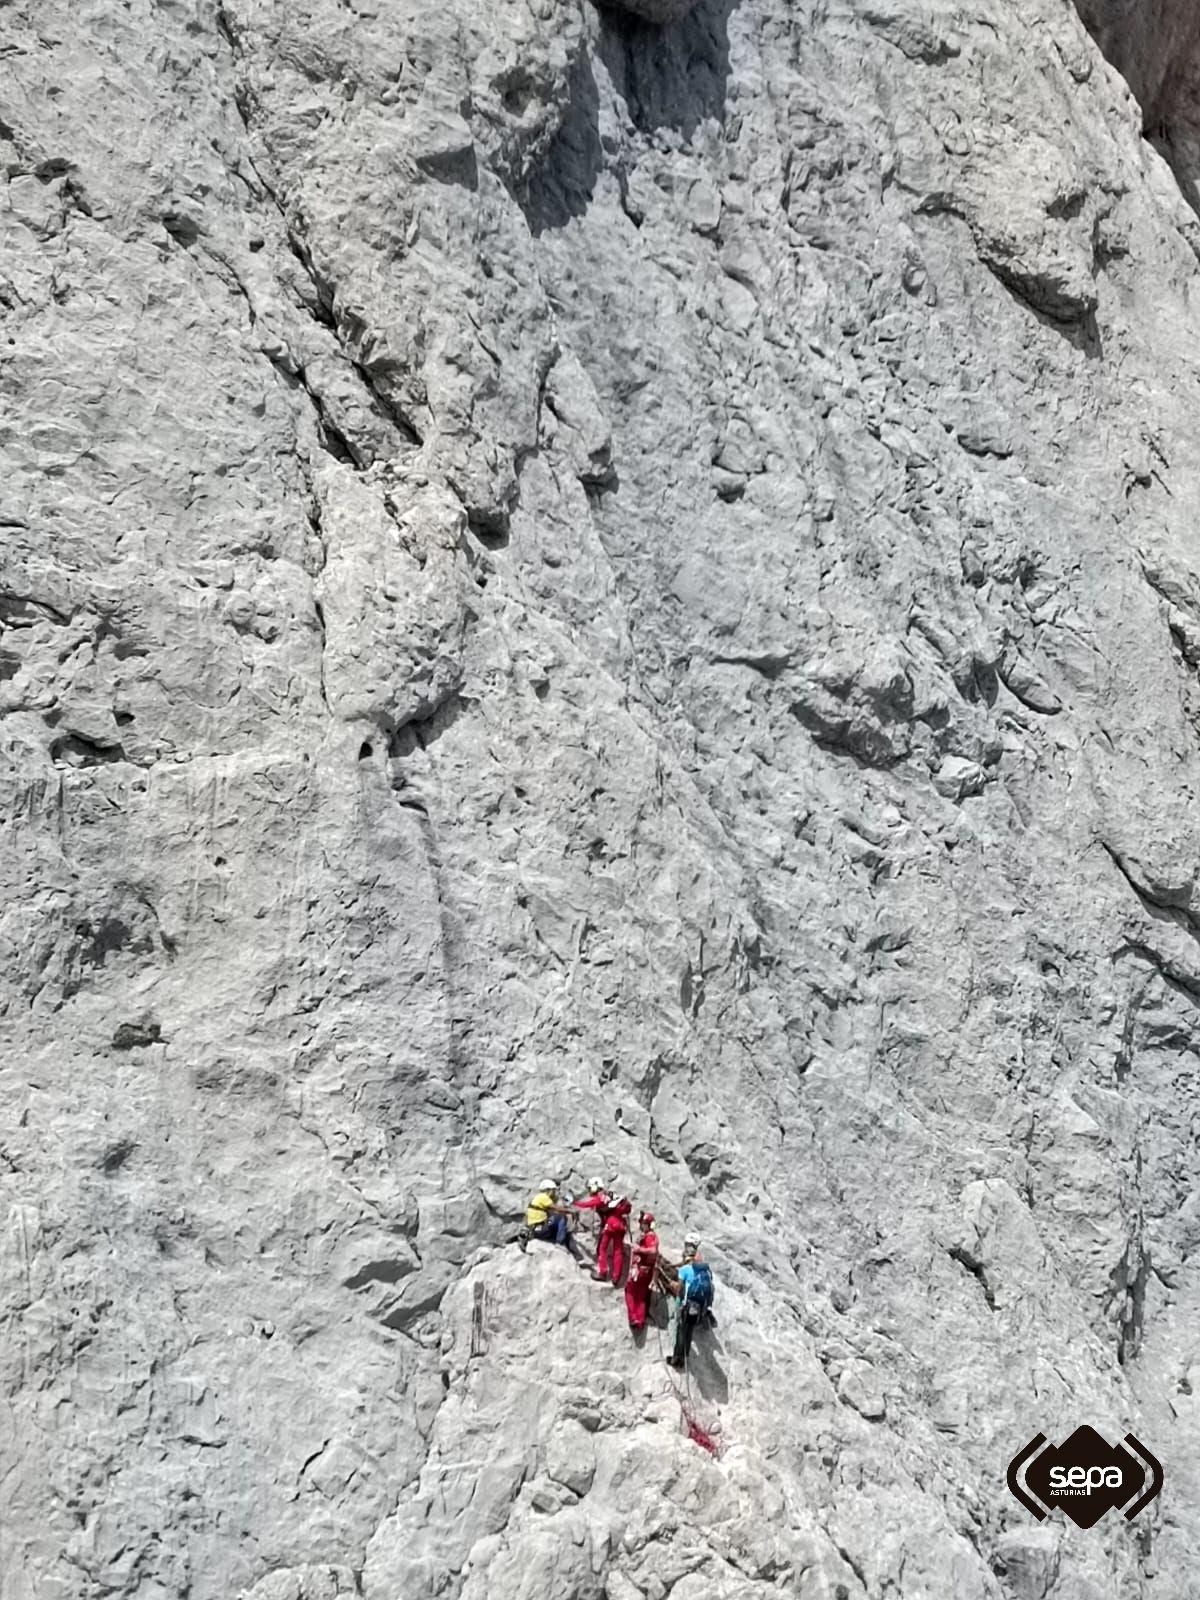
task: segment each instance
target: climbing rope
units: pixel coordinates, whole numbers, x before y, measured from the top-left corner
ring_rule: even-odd
[[[668,1365],[669,1381],[680,1409],[684,1430],[688,1438],[705,1450],[717,1460],[721,1454],[721,1443],[715,1433],[703,1427],[696,1413],[692,1394],[689,1358],[685,1353],[683,1368],[684,1390],[680,1389],[676,1376],[677,1369],[669,1365],[664,1354],[663,1330],[656,1320],[655,1327],[660,1356],[664,1365]],[[683,1315],[682,1305],[678,1315]]]
[[[667,1362],[661,1324],[653,1319],[660,1359],[668,1368],[670,1385],[680,1408],[683,1429],[689,1439],[718,1460],[722,1453],[722,1443],[717,1433],[703,1426],[698,1416],[692,1392],[689,1357],[685,1355],[682,1370],[684,1386],[681,1390],[677,1377],[677,1370]],[[483,1342],[483,1306],[476,1285],[476,1302],[473,1308],[472,1329],[472,1355],[477,1353],[475,1345]],[[652,1288],[665,1299],[670,1276],[660,1261],[656,1263]],[[518,1230],[515,1241],[524,1253],[533,1236],[532,1230],[523,1225]],[[575,1231],[575,1219],[571,1219],[571,1233]]]

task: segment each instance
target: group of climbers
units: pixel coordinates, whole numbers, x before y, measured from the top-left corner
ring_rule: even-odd
[[[676,1267],[662,1258],[653,1214],[643,1209],[637,1217],[638,1236],[629,1253],[629,1273],[624,1286],[628,1326],[635,1332],[645,1327],[656,1288],[669,1298],[669,1338],[672,1350],[666,1362],[677,1370],[685,1367],[697,1326],[711,1317],[714,1280],[694,1234],[685,1237],[682,1262]],[[632,1202],[596,1178],[588,1183],[586,1196],[573,1200],[561,1198],[557,1180],[545,1179],[529,1202],[521,1242],[523,1249],[527,1239],[538,1239],[564,1246],[576,1260],[580,1259],[572,1225],[577,1214],[591,1211],[598,1221],[597,1253],[593,1276],[619,1287],[626,1268],[627,1238]]]

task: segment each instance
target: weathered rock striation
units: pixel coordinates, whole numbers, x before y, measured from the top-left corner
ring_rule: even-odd
[[[1135,11],[1041,0],[627,0],[346,0],[14,0],[4,10],[0,264],[0,698],[4,764],[0,1123],[1,1600],[768,1600],[1185,1600],[1200,1551],[1197,1007],[1200,1002],[1200,471],[1200,222],[1142,127],[1162,111],[1176,34],[1135,35]],[[717,1461],[689,1442],[656,1336],[630,1344],[619,1301],[554,1250],[510,1244],[527,1189],[550,1166],[572,1187],[598,1169],[652,1204],[667,1244],[698,1228],[717,1276],[719,1325],[696,1351],[689,1396],[724,1445]],[[1014,1450],[1082,1423],[1146,1440],[1166,1466],[1166,1491],[1135,1523],[1035,1524],[1004,1487]]]

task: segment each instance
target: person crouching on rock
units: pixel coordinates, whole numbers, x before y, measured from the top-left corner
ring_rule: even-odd
[[[543,1181],[529,1203],[526,1212],[525,1223],[530,1238],[560,1244],[569,1250],[573,1256],[577,1252],[568,1221],[570,1208],[559,1200],[557,1180],[549,1179]]]
[[[639,1237],[631,1252],[629,1276],[625,1288],[625,1299],[630,1330],[637,1331],[645,1327],[659,1255],[658,1238],[653,1230],[654,1216],[644,1210],[638,1217]]]

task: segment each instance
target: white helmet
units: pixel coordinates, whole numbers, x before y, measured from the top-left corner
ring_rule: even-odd
[[[587,1191],[593,1194],[599,1192],[605,1188],[603,1182],[600,1178],[594,1177],[588,1180],[587,1187]]]
[[[684,1237],[683,1245],[684,1249],[694,1251],[699,1248],[700,1240],[695,1234],[689,1234]]]
[[[541,1182],[540,1187],[543,1191],[553,1192],[558,1188],[557,1180],[553,1178],[547,1178]]]

